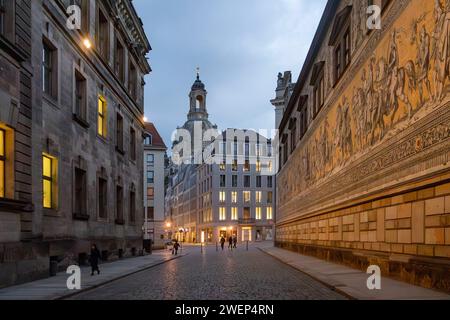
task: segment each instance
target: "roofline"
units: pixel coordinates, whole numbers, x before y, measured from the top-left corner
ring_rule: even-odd
[[[284,112],[282,120],[278,129],[282,133],[286,126],[291,113],[300,94],[304,86],[307,81],[307,77],[313,67],[316,57],[322,46],[323,41],[327,33],[329,26],[333,23],[334,19],[332,19],[341,1],[342,0],[328,0],[326,7],[322,16],[311,45],[299,76],[294,88],[294,91],[289,101],[288,106]]]

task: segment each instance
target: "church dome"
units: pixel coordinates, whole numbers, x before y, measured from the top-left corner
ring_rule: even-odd
[[[199,78],[199,76],[197,76],[197,78],[193,85],[192,86],[192,90],[204,90],[205,88],[205,86]]]

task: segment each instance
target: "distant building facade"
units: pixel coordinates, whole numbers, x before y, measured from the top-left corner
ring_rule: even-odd
[[[450,110],[449,106],[450,54],[448,49],[450,1],[330,1],[327,5],[311,47],[279,126],[281,141],[281,168],[277,178],[277,246],[366,269],[371,263],[380,266],[382,275],[395,277],[419,285],[449,291],[450,228],[448,217],[450,213]],[[368,29],[368,4],[377,4],[381,9],[381,29]]]
[[[165,160],[167,147],[153,123],[145,123],[144,154],[144,210],[148,211],[144,218],[144,231],[146,230],[148,234],[144,239],[148,238],[153,241],[154,248],[160,248],[164,246],[165,238],[165,207]],[[145,228],[145,217],[147,218],[147,228]]]
[[[143,179],[143,76],[151,71],[146,55],[151,49],[138,16],[130,0],[108,1],[75,1],[81,7],[82,19],[81,30],[68,30],[67,25],[67,9],[74,1],[21,1],[8,0],[1,2],[1,11],[0,58],[2,70],[0,74],[0,173],[1,177],[0,196],[0,287],[48,276],[50,264],[57,263],[60,268],[75,263],[86,263],[92,242],[96,243],[105,259],[114,259],[133,254],[142,247]]]
[[[190,92],[190,109],[187,122],[180,128],[194,138],[186,145],[191,146],[191,153],[182,155],[183,159],[193,159],[194,163],[170,166],[166,196],[166,228],[171,237],[185,242],[216,242],[223,236],[237,235],[239,241],[249,240],[250,241],[272,239],[275,213],[274,206],[274,191],[275,183],[272,170],[270,177],[263,173],[263,168],[276,167],[272,160],[272,150],[271,141],[254,131],[230,129],[221,134],[217,131],[217,127],[209,122],[206,104],[206,91],[198,76]],[[218,157],[225,160],[222,164],[205,162],[204,155],[209,148],[211,157]],[[211,141],[203,141],[202,137],[207,130],[211,130]],[[174,142],[175,149],[182,145],[185,137]],[[240,136],[236,133],[236,139],[227,135],[238,131],[245,133]],[[227,150],[231,152],[234,147],[235,153],[227,160]]]

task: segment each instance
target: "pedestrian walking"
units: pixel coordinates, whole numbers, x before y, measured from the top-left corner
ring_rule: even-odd
[[[228,239],[228,243],[229,243],[228,249],[233,249],[233,239],[231,235]]]
[[[220,240],[221,247],[222,251],[224,250],[225,238],[222,236]]]
[[[173,254],[177,255],[178,254],[178,250],[180,246],[181,245],[177,242],[179,241],[176,241],[173,246]]]
[[[237,248],[237,237],[235,234],[233,237],[233,248]]]
[[[98,267],[100,257],[100,253],[96,245],[97,244],[93,244],[91,248],[90,258],[91,272],[91,276],[93,276],[95,271],[97,271],[98,274],[100,274],[99,265]]]

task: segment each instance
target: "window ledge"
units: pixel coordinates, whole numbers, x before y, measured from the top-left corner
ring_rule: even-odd
[[[35,209],[34,205],[31,203],[12,199],[2,198],[0,200],[0,211],[11,212],[15,213],[28,212],[33,212]]]
[[[90,127],[90,124],[79,116],[80,115],[74,114],[73,115],[73,120],[79,124],[81,126],[87,129],[88,128]]]
[[[121,148],[117,146],[116,145],[115,149],[117,152],[123,156],[125,155],[125,150],[124,152],[123,148]]]
[[[76,220],[87,221],[91,218],[90,217],[88,214],[82,213],[73,213],[73,219]]]
[[[120,225],[125,225],[125,223],[124,219],[115,219],[115,224]]]

